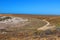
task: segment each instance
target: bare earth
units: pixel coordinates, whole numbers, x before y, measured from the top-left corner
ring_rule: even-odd
[[[48,21],[44,20],[41,21],[45,21],[47,24],[37,29],[38,30],[43,30],[52,29],[57,26],[53,25],[51,25]]]
[[[60,40],[60,16],[51,16],[45,15],[47,16],[41,15],[29,15],[15,14],[0,14],[0,40]]]

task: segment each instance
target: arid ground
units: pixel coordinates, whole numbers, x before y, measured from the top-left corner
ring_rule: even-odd
[[[46,15],[30,15],[16,14],[0,14],[0,40],[60,40],[60,16],[58,16],[52,15],[54,16]]]

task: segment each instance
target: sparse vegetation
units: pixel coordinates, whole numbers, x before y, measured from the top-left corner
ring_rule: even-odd
[[[3,21],[7,19],[11,19],[11,17],[7,17],[1,18],[0,16],[0,21]]]
[[[11,30],[10,26],[9,26],[8,30],[5,29],[2,29],[0,30],[0,40],[60,40],[60,19],[59,19],[60,17],[53,17],[52,16],[51,17],[50,16],[48,17],[48,16],[24,16],[24,18],[28,18],[30,20],[31,23],[30,24],[26,25],[24,27],[15,27],[15,28],[12,28],[13,30]],[[36,30],[37,28],[41,27],[46,24],[45,22],[39,21],[43,19],[45,19],[48,20],[51,24],[56,25],[56,28],[53,29],[49,29],[44,31],[41,30],[38,31],[38,30]],[[5,19],[11,19],[10,17],[7,17],[3,19],[0,18],[0,21],[5,20]],[[1,32],[6,32],[6,34],[2,34]],[[19,17],[22,17],[22,16],[19,16]],[[17,15],[15,15],[16,17]],[[32,18],[32,19],[31,18]],[[30,19],[31,19],[31,20]],[[10,29],[9,29],[10,28]]]

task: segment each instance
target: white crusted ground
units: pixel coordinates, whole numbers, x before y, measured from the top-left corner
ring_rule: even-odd
[[[7,27],[20,27],[25,25],[28,24],[28,19],[26,19],[18,17],[11,17],[11,19],[7,19],[2,21],[0,21],[0,29],[3,29]],[[3,18],[7,16],[5,16],[0,17]]]

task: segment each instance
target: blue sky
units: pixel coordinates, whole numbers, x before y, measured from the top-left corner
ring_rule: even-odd
[[[60,0],[0,0],[0,13],[8,13],[15,14],[13,13],[18,14],[16,13],[21,14],[36,14],[41,15],[39,14],[44,15],[60,15]]]

